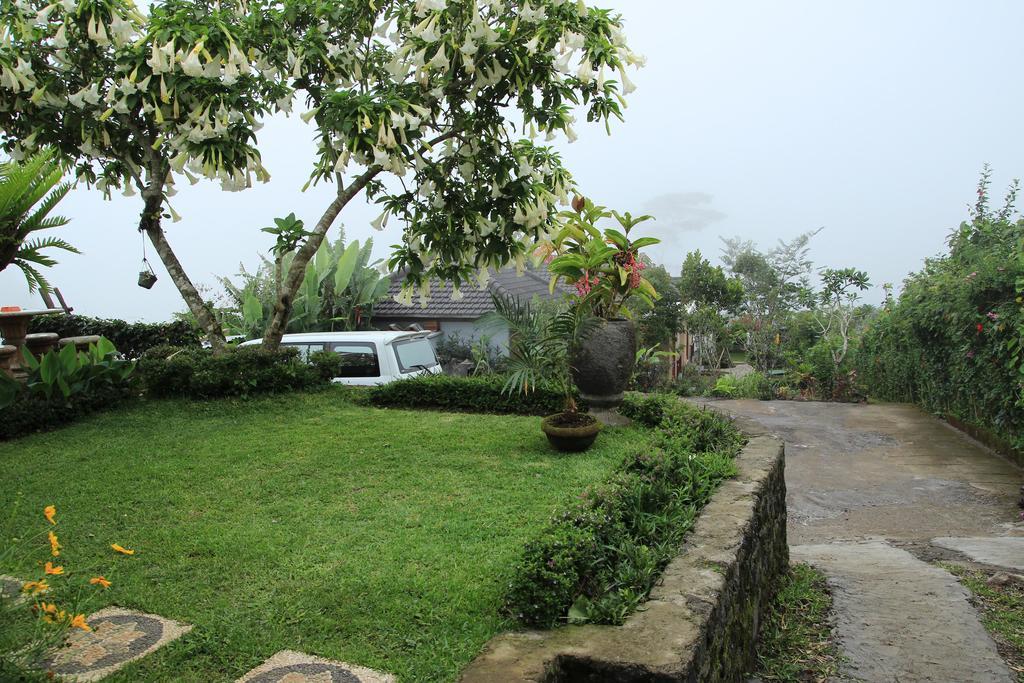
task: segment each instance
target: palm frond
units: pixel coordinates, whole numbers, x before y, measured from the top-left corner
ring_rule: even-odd
[[[69,221],[66,217],[60,216],[48,217],[49,212],[66,196],[71,187],[71,183],[63,183],[44,197],[37,209],[25,218],[19,231],[23,238],[38,230],[49,229],[66,225]]]
[[[30,293],[34,293],[37,289],[48,294],[52,288],[44,276],[32,265],[20,258],[16,258],[13,262],[22,272],[26,279]]]
[[[68,251],[77,254],[81,253],[78,249],[61,238],[53,237],[41,237],[26,241],[22,245],[21,249],[38,250],[49,248],[56,248]]]

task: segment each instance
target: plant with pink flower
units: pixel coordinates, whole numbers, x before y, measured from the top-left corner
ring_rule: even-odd
[[[573,203],[574,210],[560,213],[561,226],[552,239],[538,248],[537,255],[549,259],[549,269],[555,277],[551,285],[559,278],[574,287],[581,302],[585,302],[595,316],[606,319],[618,318],[625,313],[624,304],[630,297],[637,296],[651,304],[659,295],[642,273],[647,264],[640,258],[640,248],[660,243],[658,239],[650,237],[632,238],[631,232],[635,226],[653,218],[649,216],[634,217],[629,213],[621,214],[579,197]],[[602,230],[597,223],[613,217],[622,229],[607,228]]]

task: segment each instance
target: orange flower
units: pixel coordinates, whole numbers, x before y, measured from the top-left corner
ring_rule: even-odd
[[[60,618],[60,614],[57,609],[56,604],[41,602],[38,609],[42,612],[41,618],[48,623],[55,623]]]
[[[90,579],[89,583],[93,585],[101,585],[104,589],[108,588],[112,585],[110,581],[106,579],[102,576],[97,576]]]
[[[73,617],[70,622],[70,627],[76,627],[88,632],[92,631],[91,627],[86,623],[85,616],[84,614],[78,614]]]
[[[55,519],[56,509],[54,505],[49,505],[44,508],[44,516],[48,522],[54,525],[56,524]]]
[[[59,543],[56,535],[52,531],[48,533],[48,537],[51,548],[51,553],[54,558],[60,555],[59,549],[62,547]]]
[[[50,587],[45,579],[42,579],[38,581],[29,581],[24,583],[22,587],[22,592],[29,592],[35,595],[41,593],[48,591]]]
[[[115,544],[111,544],[111,548],[115,551],[122,554],[127,555],[133,555],[136,551],[129,549],[125,548],[118,544],[114,543]]]
[[[60,575],[64,573],[64,570],[62,566],[55,566],[49,561],[45,563],[44,568],[45,574],[50,575]]]

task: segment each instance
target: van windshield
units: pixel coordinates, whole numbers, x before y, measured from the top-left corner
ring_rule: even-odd
[[[409,373],[436,366],[437,362],[433,346],[427,338],[416,338],[398,341],[393,344],[397,361],[402,373]]]

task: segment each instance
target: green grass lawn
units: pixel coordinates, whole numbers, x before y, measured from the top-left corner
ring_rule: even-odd
[[[561,456],[550,450],[535,418],[381,410],[352,405],[339,390],[238,402],[155,402],[97,416],[58,431],[0,444],[0,509],[7,510],[20,498],[14,527],[24,534],[45,530],[40,510],[47,504],[57,505],[63,565],[91,568],[115,582],[94,608],[115,604],[194,624],[191,634],[111,676],[110,681],[232,681],[281,649],[291,649],[391,672],[403,680],[451,681],[492,635],[511,626],[498,612],[510,568],[526,543],[558,507],[612,470],[637,432],[631,429],[606,429],[593,449],[583,455]],[[0,572],[34,579],[46,554],[40,553]],[[133,557],[116,556],[108,547],[113,541],[138,551]]]

